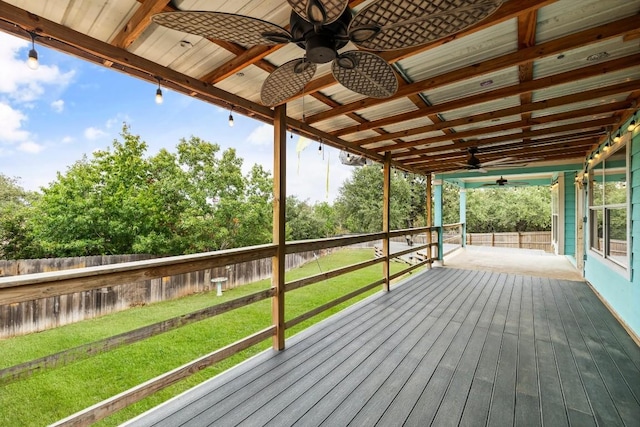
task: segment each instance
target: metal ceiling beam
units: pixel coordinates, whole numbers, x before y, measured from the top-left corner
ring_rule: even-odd
[[[564,52],[593,43],[601,42],[614,37],[622,36],[629,32],[637,29],[638,23],[638,16],[633,16],[575,33],[508,54],[479,64],[474,64],[400,88],[397,93],[388,98],[382,99],[368,98],[346,104],[336,108],[313,115],[308,118],[308,123],[314,123],[351,112],[375,106],[414,94],[451,84],[477,76],[516,66],[552,55]]]
[[[524,138],[531,138],[541,136],[557,134],[574,131],[605,127],[614,125],[618,123],[618,118],[602,118],[604,119],[590,120],[582,122],[559,126],[536,130],[512,134],[489,138],[480,139],[456,144],[452,144],[416,150],[412,152],[401,153],[391,156],[395,160],[399,160],[421,154],[433,153],[455,149],[464,149],[472,147],[479,147],[485,145],[503,142],[522,140]],[[411,164],[416,163],[413,161],[407,161],[402,163]]]
[[[486,126],[456,133],[455,138],[460,139],[480,136],[510,130],[517,130],[543,124],[547,124],[562,120],[579,119],[586,117],[616,112],[630,108],[634,104],[628,101],[620,101],[618,102],[553,114],[543,116],[519,121],[490,126]],[[436,136],[438,137],[427,138],[395,145],[384,147],[384,151],[404,149],[423,145],[427,145],[451,140],[451,135]],[[396,157],[402,153],[394,153]]]
[[[634,90],[640,86],[640,79],[627,82],[582,92],[534,102],[528,104],[496,110],[441,122],[428,125],[387,134],[387,138],[401,138],[463,125],[478,123],[515,115],[521,114],[525,112],[532,112],[546,109],[596,99],[602,99],[614,95]],[[361,125],[341,129],[340,131],[330,133],[335,136],[340,137],[349,134],[364,130]],[[379,142],[386,140],[377,137],[367,139],[367,142]]]

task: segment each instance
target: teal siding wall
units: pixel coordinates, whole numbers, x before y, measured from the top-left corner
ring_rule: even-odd
[[[576,233],[576,213],[575,180],[575,173],[565,172],[564,175],[564,253],[565,255],[574,257],[576,252],[576,241],[575,237]]]
[[[630,172],[631,194],[631,239],[630,243],[631,251],[631,274],[630,279],[624,277],[604,263],[601,257],[592,256],[588,253],[585,265],[585,277],[603,297],[627,325],[634,331],[636,335],[640,336],[640,128],[636,128],[631,144],[631,157]]]

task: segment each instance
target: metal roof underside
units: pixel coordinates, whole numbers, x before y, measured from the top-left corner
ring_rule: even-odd
[[[534,168],[558,164],[583,164],[586,156],[634,114],[640,94],[640,0],[505,0],[497,11],[484,20],[456,34],[420,47],[378,53],[394,68],[400,85],[397,94],[385,99],[367,98],[336,83],[328,64],[319,65],[315,75],[302,92],[287,101],[288,127],[294,132],[378,161],[388,152],[395,167],[418,173],[443,173],[459,171],[461,163],[467,162],[470,147],[478,148],[476,156],[484,163],[507,157]],[[267,122],[273,121],[273,109],[260,104],[260,89],[265,79],[278,66],[305,54],[297,45],[243,46],[179,32],[153,23],[150,17],[156,13],[180,10],[215,11],[242,14],[287,27],[291,8],[285,0],[183,0],[9,0],[0,2],[0,30],[29,39],[29,32],[35,33],[37,42],[143,79],[148,80],[191,96]],[[351,0],[350,7],[355,12],[370,4],[372,0]],[[357,48],[350,42],[344,50]]]

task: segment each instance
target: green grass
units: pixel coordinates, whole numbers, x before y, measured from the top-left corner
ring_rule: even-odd
[[[247,336],[271,325],[271,302],[267,300],[212,318],[205,320],[123,347],[58,368],[45,370],[25,379],[0,387],[0,426],[37,426],[49,424],[166,372],[201,356]],[[226,291],[221,298],[213,292],[193,295],[175,300],[139,307],[43,332],[0,341],[0,368],[11,366],[83,344],[111,336],[268,288],[271,281],[265,280]],[[381,278],[382,268],[380,264],[290,292],[286,294],[286,320],[291,319],[327,302]],[[99,425],[117,425],[191,387],[270,347],[271,339],[259,344],[198,373],[127,408],[102,421]],[[293,280],[370,259],[373,253],[371,249],[341,250],[286,273],[286,281]],[[378,290],[373,290],[299,324],[286,332],[290,336]],[[392,272],[402,270],[403,266],[392,263]]]

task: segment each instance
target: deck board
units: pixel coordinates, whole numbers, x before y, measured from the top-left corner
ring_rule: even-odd
[[[499,273],[445,268],[440,268],[416,274],[387,294],[374,296],[287,340],[287,349],[281,352],[269,350],[129,422],[131,426],[246,425],[298,426],[378,425],[382,426],[573,425],[633,425],[640,417],[640,350],[585,283]]]

